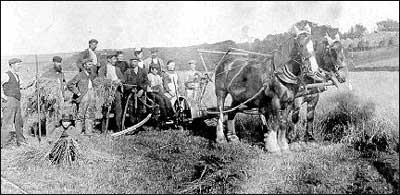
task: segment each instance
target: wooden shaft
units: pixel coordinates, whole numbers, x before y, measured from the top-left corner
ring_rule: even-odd
[[[37,55],[35,55],[36,67],[36,84],[37,96],[37,100],[38,122],[38,140],[40,144],[41,138],[41,126],[40,109],[40,93],[38,77],[38,62]]]
[[[321,83],[309,84],[306,85],[306,89],[308,89],[318,87],[329,86],[334,85],[332,81],[328,81],[328,82]]]
[[[220,51],[210,50],[206,50],[200,49],[197,51],[201,53],[205,53],[220,54],[226,54],[226,52]],[[247,56],[249,55],[245,53],[233,52],[228,53],[231,55]]]

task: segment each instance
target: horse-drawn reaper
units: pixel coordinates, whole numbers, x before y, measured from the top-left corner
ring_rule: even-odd
[[[239,112],[254,109],[260,114],[267,131],[264,135],[265,149],[270,152],[276,152],[285,151],[289,149],[286,136],[288,125],[288,114],[294,110],[294,100],[297,98],[321,92],[326,86],[334,84],[337,85],[339,81],[344,83],[344,74],[338,74],[339,68],[332,66],[339,65],[329,63],[325,64],[330,72],[323,71],[319,72],[324,81],[320,83],[314,83],[317,82],[307,75],[307,68],[318,66],[311,37],[311,30],[301,31],[294,27],[295,31],[294,36],[289,37],[282,45],[280,49],[268,54],[263,54],[236,49],[232,48],[228,50],[217,65],[215,73],[215,93],[217,97],[217,108],[218,112],[207,112],[210,114],[219,114],[216,135],[216,142],[221,143],[226,142],[223,125],[224,118],[224,114],[228,114],[227,127],[227,137],[229,141],[238,141],[235,130],[235,115]],[[229,93],[232,98],[231,110],[224,110],[224,102]]]

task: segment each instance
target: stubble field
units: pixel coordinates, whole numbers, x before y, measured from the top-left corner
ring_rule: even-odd
[[[4,151],[1,155],[1,175],[30,193],[394,193],[399,192],[398,148],[399,138],[399,72],[382,72],[350,72],[349,78],[353,90],[349,91],[347,82],[338,89],[331,87],[322,94],[317,110],[316,132],[320,132],[317,143],[306,143],[300,140],[290,143],[291,152],[280,155],[272,155],[264,152],[259,140],[251,138],[252,133],[239,133],[243,142],[238,144],[230,143],[223,145],[216,145],[209,140],[190,131],[146,131],[116,139],[112,139],[101,136],[92,138],[92,148],[99,152],[100,157],[78,167],[60,167],[33,163],[21,157],[35,147],[37,141],[29,136],[30,146]],[[376,136],[382,131],[390,137],[390,143],[384,145],[392,148],[379,149],[357,148],[356,144],[365,141],[356,139],[359,134],[348,134],[340,142],[324,141],[324,127],[320,125],[334,109],[343,104],[347,115],[358,117],[353,112],[367,113],[368,118],[361,122],[365,126],[355,126],[354,130],[363,132],[376,131]],[[260,121],[255,117],[239,116],[239,129],[246,131],[259,131]],[[204,103],[211,107],[216,105],[213,83],[209,83],[204,98]],[[21,190],[2,180],[1,193],[21,193]],[[203,131],[213,131],[202,124]],[[74,73],[68,73],[67,80],[72,77]],[[184,76],[185,72],[180,70],[179,75]],[[32,76],[32,72],[26,76]]]

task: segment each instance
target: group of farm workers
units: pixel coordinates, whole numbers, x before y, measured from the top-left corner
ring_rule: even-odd
[[[102,77],[113,81],[120,84],[116,91],[112,106],[116,127],[115,132],[122,131],[122,124],[123,106],[126,102],[128,95],[133,93],[140,98],[145,94],[159,105],[160,109],[160,119],[166,121],[171,120],[175,112],[172,104],[180,94],[178,90],[183,80],[183,85],[185,89],[184,96],[195,100],[199,90],[200,80],[204,75],[196,70],[196,63],[193,59],[189,61],[190,71],[186,72],[186,78],[180,78],[175,70],[175,60],[168,60],[165,65],[164,62],[158,55],[158,50],[153,48],[150,52],[152,54],[148,58],[144,59],[142,48],[135,48],[132,59],[131,57],[128,62],[124,60],[124,53],[121,51],[106,55],[106,64],[100,64],[100,56],[96,49],[99,42],[95,39],[90,39],[88,48],[81,52],[76,62],[79,72],[70,80],[66,82],[62,65],[62,58],[59,56],[54,56],[52,60],[53,64],[50,69],[41,75],[42,78],[56,79],[63,87],[61,88],[63,95],[68,89],[72,94],[72,101],[76,106],[75,121],[71,113],[63,115],[57,123],[62,124],[65,122],[74,122],[76,131],[91,136],[94,132],[94,121],[95,117],[93,112],[95,100],[93,84],[93,80],[98,77]],[[23,133],[23,125],[24,121],[21,114],[21,91],[33,86],[35,81],[27,83],[23,83],[19,74],[19,70],[23,62],[18,58],[13,58],[8,60],[9,70],[2,75],[1,80],[1,96],[4,109],[2,114],[1,139],[1,147],[3,148],[8,142],[10,138],[10,132],[15,128],[17,146],[27,144]]]

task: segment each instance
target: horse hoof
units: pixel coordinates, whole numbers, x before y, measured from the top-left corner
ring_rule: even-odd
[[[235,142],[233,143],[239,142],[239,138],[235,135],[230,135],[232,136],[228,136],[228,140],[231,142]]]
[[[225,138],[217,138],[216,141],[216,143],[220,144],[224,144],[228,142],[227,141]]]

